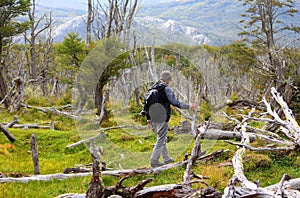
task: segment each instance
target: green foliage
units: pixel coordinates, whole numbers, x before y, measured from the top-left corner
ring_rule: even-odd
[[[2,163],[0,165],[1,172],[8,173],[12,173],[31,174],[33,170],[31,156],[31,154],[27,152],[30,148],[30,138],[33,133],[37,134],[38,140],[38,147],[40,154],[40,162],[42,174],[49,174],[61,172],[68,167],[72,167],[76,164],[87,164],[91,162],[91,158],[87,148],[83,145],[72,149],[65,149],[66,145],[79,141],[81,139],[75,131],[66,131],[30,130],[26,131],[18,129],[11,129],[11,132],[15,135],[18,140],[13,146],[9,148],[10,154],[6,155],[0,154],[0,159]],[[279,182],[283,174],[288,174],[294,177],[299,177],[299,166],[297,166],[300,153],[294,152],[289,153],[281,153],[280,155],[266,154],[248,154],[245,159],[245,174],[252,180],[260,180],[262,186],[270,185]],[[3,188],[2,194],[6,197],[55,197],[61,194],[68,193],[85,193],[91,178],[88,177],[84,178],[76,178],[64,180],[56,180],[44,182],[29,182],[28,184],[16,183],[10,183],[2,184]],[[223,148],[229,148],[231,152],[217,159],[207,162],[202,162],[193,168],[193,173],[210,177],[207,181],[210,185],[218,184],[217,188],[222,191],[228,185],[228,180],[232,177],[233,171],[232,167],[220,167],[219,164],[225,160],[230,160],[235,151],[235,147],[221,141],[210,141],[206,140],[201,144],[204,150],[210,147],[214,151]],[[110,139],[120,146],[130,150],[140,152],[144,155],[152,150],[156,138],[154,132],[145,137],[141,137],[132,135],[128,131],[120,130],[112,130],[107,133]],[[135,176],[125,181],[125,186],[134,186],[137,182],[150,177],[155,180],[148,186],[161,185],[171,183],[181,183],[184,170],[184,166],[163,172],[159,175]],[[178,147],[182,146],[178,136],[171,136],[167,138],[178,138],[178,141],[174,140],[168,143],[168,148],[176,151]],[[135,158],[127,159],[129,163],[137,165],[143,163],[147,164],[148,157],[144,158]],[[104,176],[103,179],[105,186],[115,185],[118,179],[110,176]],[[1,134],[0,141],[8,145],[8,140]],[[119,168],[117,163],[111,164],[113,168]],[[193,145],[192,141],[190,147],[187,152],[190,152]],[[104,149],[105,155],[108,153],[108,149]],[[183,156],[180,156],[177,161],[182,160]],[[194,185],[195,188],[202,186]],[[39,191],[35,191],[38,187]]]
[[[211,56],[213,60],[213,62],[217,64],[219,67],[221,75],[227,77],[235,77],[235,78],[239,77],[243,75],[247,75],[249,79],[252,75],[251,70],[255,65],[256,63],[256,59],[255,55],[254,50],[250,48],[244,43],[237,42],[229,45],[218,47],[205,45],[203,46]]]
[[[87,54],[87,50],[86,46],[84,42],[81,38],[79,38],[78,34],[72,33],[68,33],[68,37],[65,37],[63,42],[57,46],[56,50],[60,58],[61,69],[60,67],[60,69],[63,74],[64,75],[61,75],[60,79],[63,83],[70,84],[74,83],[75,77],[83,61]]]
[[[295,0],[283,0],[285,1],[274,0],[270,1],[266,0],[261,1],[255,0],[240,0],[246,8],[245,13],[241,16],[245,19],[240,22],[243,24],[243,31],[239,34],[251,43],[257,54],[258,64],[256,74],[263,74],[265,77],[265,81],[272,81],[268,83],[273,83],[273,86],[279,86],[285,83],[286,80],[289,79],[288,70],[289,64],[282,50],[290,46],[288,45],[282,48],[282,38],[290,37],[291,33],[297,33],[294,35],[300,34],[300,29],[294,21],[295,12],[297,13]],[[266,83],[260,82],[258,82],[264,84]]]
[[[78,34],[71,32],[72,33],[68,33],[68,37],[65,37],[63,42],[59,45],[57,49],[58,53],[59,53],[65,56],[63,59],[63,62],[68,65],[72,65],[78,67],[80,67],[81,62],[82,62],[86,55],[87,51],[85,44],[82,39],[83,38],[79,38]]]
[[[282,175],[288,173],[291,177],[296,178],[300,177],[299,176],[299,172],[300,172],[299,166],[296,165],[297,159],[299,159],[299,154],[297,151],[285,152],[265,153],[267,152],[262,153],[265,157],[261,156],[264,162],[266,160],[266,154],[270,160],[271,158],[271,164],[269,167],[269,162],[266,163],[267,166],[257,166],[255,170],[250,170],[246,171],[246,176],[247,176],[249,180],[256,180],[261,177],[265,177],[265,179],[264,180],[260,179],[260,182],[261,186],[266,186],[271,185],[275,183],[278,183],[282,177]],[[256,161],[259,163],[259,160]]]
[[[31,5],[30,0],[4,0],[0,1],[0,39],[1,47],[6,43],[3,43],[4,39],[20,34],[27,30],[29,27],[29,22],[20,22],[16,20],[18,16],[26,15],[29,10]]]
[[[213,112],[210,104],[205,101],[201,104],[200,109],[200,114],[201,120],[208,121],[211,117],[213,114]]]
[[[261,39],[267,40],[267,32],[274,34],[278,33],[282,34],[283,31],[287,31],[300,32],[299,29],[294,27],[293,24],[284,24],[283,18],[287,18],[291,19],[298,12],[295,8],[296,6],[294,1],[292,0],[279,1],[279,0],[268,1],[264,0],[265,1],[249,0],[240,0],[247,9],[246,12],[241,16],[245,19],[240,21],[244,26],[244,31],[239,34],[244,35],[250,36],[256,38],[254,43],[261,43]]]
[[[138,105],[137,105],[135,100],[130,100],[129,105],[130,105],[129,110],[131,116],[133,120],[142,124],[142,125],[146,125],[147,123],[147,118],[145,116],[141,116],[140,113],[143,109],[143,107],[138,107]]]
[[[269,156],[261,154],[247,154],[244,158],[243,160],[245,165],[244,170],[247,171],[254,171],[258,168],[270,168],[272,165],[272,161]]]
[[[97,88],[102,88],[109,82],[110,78],[117,75],[117,69],[112,69],[116,66],[117,67],[123,68],[124,65],[122,63],[124,57],[127,53],[122,57],[116,58],[123,53],[123,47],[120,41],[113,38],[108,38],[110,39],[105,39],[98,41],[93,49],[87,56],[82,63],[80,70],[80,78],[78,82],[78,87],[84,88],[87,100],[95,100],[95,91]],[[113,62],[111,62],[115,59],[118,59]],[[89,83],[91,82],[98,82],[96,83]]]
[[[230,99],[233,101],[240,99],[239,98],[236,92],[234,92],[231,97]]]

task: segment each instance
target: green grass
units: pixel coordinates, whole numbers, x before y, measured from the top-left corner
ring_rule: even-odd
[[[25,174],[29,174],[33,172],[32,165],[31,155],[30,148],[30,140],[32,134],[36,134],[38,139],[39,161],[40,159],[41,173],[44,174],[48,174],[60,172],[63,172],[65,168],[72,167],[76,164],[89,163],[90,159],[88,151],[85,146],[81,146],[73,149],[65,149],[65,146],[71,142],[80,140],[76,132],[70,132],[43,130],[30,130],[14,129],[10,129],[11,133],[17,138],[17,141],[13,144],[15,148],[11,150],[9,154],[4,155],[0,155],[0,162],[1,160],[0,168],[1,172],[19,172]],[[5,136],[1,134],[0,139],[0,143],[9,143]]]
[[[65,149],[67,145],[78,141],[85,135],[88,137],[97,133],[89,130],[86,134],[82,131],[78,134],[72,121],[51,115],[47,116],[43,113],[33,111],[25,112],[20,111],[18,115],[22,123],[29,123],[33,121],[38,123],[55,120],[63,130],[32,130],[10,129],[11,132],[18,140],[12,145],[1,132],[0,135],[0,173],[20,173],[25,175],[32,174],[33,168],[30,150],[30,139],[32,134],[36,134],[38,139],[38,145],[41,170],[41,174],[62,173],[66,167],[74,167],[75,164],[89,164],[91,160],[87,147],[84,145],[71,149]],[[142,131],[131,129],[116,130],[106,131],[107,138],[96,139],[95,143],[103,147],[104,154],[100,159],[108,163],[109,167],[115,169],[126,168],[149,167],[149,160],[153,146],[156,139],[155,134],[151,131]],[[283,174],[288,174],[293,177],[300,177],[300,154],[295,152],[271,154],[273,153],[254,153],[248,151],[248,155],[245,159],[245,172],[247,177],[251,180],[260,180],[261,185],[265,186],[279,182]],[[84,193],[87,189],[90,177],[84,178],[74,178],[61,181],[57,180],[43,182],[13,183],[0,184],[0,197],[53,197],[67,193]],[[209,153],[221,149],[230,149],[230,152],[217,159],[206,162],[199,163],[197,167],[194,167],[194,172],[199,175],[204,175],[210,177],[207,183],[213,186],[218,183],[217,188],[221,191],[225,188],[233,173],[232,167],[219,167],[220,163],[230,161],[236,149],[235,147],[221,141],[202,140],[201,148]],[[150,177],[154,179],[149,186],[173,183],[181,183],[184,171],[184,167],[180,167],[163,172],[159,175],[138,176],[128,179],[123,183],[127,186],[133,186],[139,181]],[[192,137],[188,135],[174,135],[171,131],[168,136],[168,146],[171,157],[175,157],[176,161],[181,161],[185,153],[190,152],[193,146],[194,141]],[[129,115],[121,117],[115,116],[115,122],[119,124],[133,123]],[[105,176],[103,179],[105,186],[115,185],[119,178]],[[0,115],[1,122],[6,122],[12,119],[14,116],[2,111]],[[181,118],[174,116],[169,125],[172,126],[179,122]],[[200,185],[194,185],[195,188],[204,187]]]

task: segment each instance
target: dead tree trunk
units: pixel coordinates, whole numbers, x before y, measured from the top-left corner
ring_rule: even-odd
[[[37,31],[42,20],[47,19],[47,17],[48,16],[44,15],[36,21],[35,15],[36,13],[36,1],[34,0],[32,0],[32,8],[28,13],[29,20],[31,25],[30,30],[30,38],[24,38],[29,42],[30,46],[30,60],[27,61],[30,62],[31,71],[31,75],[33,79],[36,79],[37,77],[37,61],[36,44],[36,40],[39,34],[40,34],[44,31],[50,27],[50,23],[47,21],[46,20],[45,26]]]
[[[41,84],[41,88],[43,93],[43,96],[48,96],[49,94],[49,76],[50,78],[49,71],[50,63],[54,61],[54,59],[50,54],[52,49],[53,41],[52,35],[53,31],[53,25],[52,27],[53,21],[52,14],[50,11],[49,18],[47,19],[49,26],[49,27],[47,31],[47,37],[46,41],[44,45],[43,56],[43,62],[44,64],[43,69],[41,73],[42,80]]]
[[[286,186],[285,181],[289,180],[290,176],[284,175],[280,183],[276,185],[276,188],[266,187],[267,188],[262,188],[257,184],[248,180],[244,173],[242,160],[247,148],[251,150],[263,151],[267,151],[288,150],[299,148],[300,142],[300,128],[287,104],[283,99],[281,95],[277,92],[275,88],[271,88],[271,92],[274,100],[280,105],[281,109],[285,116],[285,120],[281,119],[281,118],[275,110],[273,110],[271,105],[265,97],[263,100],[267,109],[267,113],[275,119],[273,120],[266,118],[255,118],[255,120],[259,120],[271,123],[271,122],[276,123],[280,125],[284,133],[288,138],[292,146],[288,147],[279,148],[279,147],[272,148],[268,147],[262,148],[254,148],[248,145],[250,142],[249,138],[249,134],[246,132],[247,128],[247,121],[253,120],[251,117],[255,110],[254,108],[248,116],[249,117],[244,117],[243,121],[239,123],[238,127],[241,133],[242,139],[241,144],[234,144],[238,145],[238,149],[235,154],[232,161],[234,168],[234,175],[230,182],[228,187],[224,191],[223,198],[242,197],[273,197],[277,198],[282,197],[300,197],[299,186],[291,188]]]
[[[87,36],[86,43],[88,47],[90,47],[91,39],[91,33],[92,33],[91,29],[93,21],[93,15],[92,17],[93,13],[92,0],[88,0],[88,10],[87,25],[86,29],[87,31]]]
[[[10,105],[9,98],[6,97],[7,93],[7,90],[5,81],[3,75],[3,70],[4,69],[0,68],[0,95],[1,99],[4,99],[4,104],[6,109],[8,109],[9,105]]]
[[[102,100],[101,108],[99,113],[99,117],[98,126],[101,126],[101,124],[103,121],[104,120],[108,117],[106,107],[106,105],[109,99],[109,93],[107,89],[104,94]]]
[[[16,140],[16,139],[4,126],[0,124],[0,131],[2,131],[5,135],[11,142],[15,142]]]
[[[90,143],[90,154],[92,155],[93,165],[93,175],[88,188],[86,195],[87,198],[95,198],[102,197],[104,190],[104,186],[102,182],[101,174],[100,151],[100,147],[94,148],[94,143],[93,139]]]
[[[11,142],[15,142],[16,140],[16,138],[9,132],[7,128],[10,128],[17,123],[18,123],[18,117],[16,116],[14,116],[14,120],[10,122],[5,126],[3,126],[0,122],[0,131],[2,131],[5,135]]]
[[[37,138],[35,134],[32,134],[31,143],[31,149],[33,162],[34,168],[34,175],[38,175],[40,174],[40,170],[39,161],[38,153]]]
[[[19,110],[21,106],[21,103],[25,95],[25,83],[24,85],[25,77],[25,73],[22,71],[20,71],[18,77],[14,79],[14,85],[15,91],[13,91],[11,98],[11,103],[10,112],[13,112]]]

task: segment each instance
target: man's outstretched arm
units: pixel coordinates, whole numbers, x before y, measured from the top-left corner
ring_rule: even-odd
[[[191,105],[183,103],[182,103],[177,99],[175,95],[172,91],[171,88],[167,87],[166,86],[165,90],[167,97],[170,103],[171,104],[176,107],[183,109],[195,109],[195,105],[193,104],[189,104]]]

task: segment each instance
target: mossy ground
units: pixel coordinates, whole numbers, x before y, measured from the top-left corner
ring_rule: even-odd
[[[33,170],[30,149],[30,139],[32,134],[36,134],[38,138],[38,144],[41,172],[43,174],[62,173],[66,167],[72,167],[76,164],[87,164],[91,162],[91,158],[85,145],[70,149],[66,149],[66,145],[76,142],[80,140],[80,136],[76,130],[74,122],[68,119],[32,110],[25,112],[22,110],[17,114],[21,123],[39,123],[53,121],[56,123],[56,131],[44,130],[32,130],[10,129],[11,133],[18,139],[14,144],[10,143],[3,134],[0,134],[0,172],[5,174],[12,173],[31,174]],[[105,132],[115,147],[104,147],[104,155],[101,160],[108,160],[110,167],[114,169],[125,168],[149,167],[149,159],[156,137],[151,131],[145,131],[141,132],[133,129],[119,129]],[[262,186],[265,186],[279,182],[283,174],[288,174],[293,177],[300,177],[300,154],[296,152],[282,153],[256,153],[248,151],[248,155],[245,158],[245,172],[247,177],[251,180],[259,180]],[[57,180],[42,182],[30,182],[26,184],[20,183],[10,183],[0,184],[0,197],[10,198],[11,197],[54,197],[66,193],[84,193],[87,189],[90,178],[74,178],[61,181]],[[218,166],[224,162],[230,162],[236,148],[221,141],[213,141],[203,140],[201,149],[211,152],[221,149],[230,149],[230,152],[216,159],[206,162],[199,163],[197,167],[194,167],[194,173],[210,177],[206,182],[212,186],[217,185],[217,188],[222,191],[226,186],[233,173],[232,167]],[[124,184],[128,186],[134,185],[139,181],[150,177],[154,179],[149,186],[173,183],[181,183],[184,171],[184,167],[180,167],[163,172],[159,175],[139,176],[134,177],[125,181]],[[176,161],[182,160],[185,153],[190,152],[193,146],[193,140],[188,136],[178,136],[171,132],[168,136],[169,140],[168,147],[172,156],[175,156]],[[115,185],[119,178],[105,176],[103,179],[105,186]],[[7,113],[3,110],[0,115],[0,122],[7,122],[11,120],[14,114]],[[125,123],[132,118],[126,116],[114,121],[120,124]],[[177,116],[173,116],[169,126],[173,126],[182,119]],[[202,186],[194,185],[195,189]],[[125,155],[124,159],[120,154]],[[128,153],[123,152],[125,149]]]

